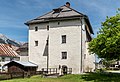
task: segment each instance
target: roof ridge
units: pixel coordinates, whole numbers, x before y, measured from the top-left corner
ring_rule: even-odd
[[[74,9],[70,7],[68,7],[65,5],[63,5],[57,8],[54,9],[57,9],[63,7],[64,7],[64,6],[74,11],[79,14],[83,15],[83,16],[85,15],[81,13]],[[40,17],[42,17],[54,11],[52,10],[48,12],[47,13],[40,16],[32,20],[36,20],[45,19]],[[31,19],[30,21],[32,21]]]
[[[61,6],[56,8],[56,9],[61,8],[62,8],[64,9],[60,11],[59,14],[53,13],[51,13],[55,11],[53,10],[45,14],[43,14],[43,15],[36,18],[32,20],[26,22],[25,24],[27,25],[36,23],[41,22],[47,22],[51,20],[51,19],[62,18],[75,17],[84,17],[85,15],[70,7],[65,6],[67,5],[63,5]],[[66,12],[61,12],[64,11]],[[47,19],[47,20],[46,21],[46,19]]]
[[[76,10],[70,7],[67,7],[65,4],[64,6],[78,13],[79,14],[83,15],[84,17],[84,14],[79,12]]]

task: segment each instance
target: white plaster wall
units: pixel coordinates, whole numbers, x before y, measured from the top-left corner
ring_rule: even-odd
[[[53,21],[49,23],[51,28],[63,27],[70,26],[80,26],[81,24],[80,19],[74,19],[72,20],[67,20],[57,21]],[[58,24],[59,21],[59,26]]]
[[[24,62],[29,61],[29,56],[20,56],[20,61],[26,61]]]
[[[47,67],[47,56],[43,56],[44,51],[46,43],[47,38],[48,36],[48,32],[46,28],[47,25],[46,23],[44,24],[31,25],[30,28],[32,30],[29,30],[29,61],[34,63],[38,65],[38,70],[42,70],[40,69],[45,68]],[[34,30],[35,25],[36,26],[40,27],[39,28],[39,30],[37,31]],[[38,46],[35,46],[35,41],[38,41]],[[41,28],[45,28],[46,29],[40,29]]]
[[[82,71],[84,72],[90,72],[90,69],[92,72],[95,68],[95,63],[94,65],[95,60],[95,56],[94,55],[89,53],[88,49],[88,45],[86,32],[85,25],[87,26],[86,23],[84,19],[82,19]],[[87,29],[89,32],[88,28],[88,26]],[[89,71],[88,70],[89,67]]]
[[[85,72],[86,72],[90,71],[88,72],[92,71],[93,72],[95,68],[95,55],[90,53],[89,52],[87,48],[88,48],[88,42],[86,42],[86,57],[84,61],[85,64],[84,68]],[[89,67],[89,71],[88,69]]]
[[[81,49],[80,44],[80,28],[82,27],[78,26],[65,26],[67,27],[62,27],[54,28],[50,29],[49,36],[49,67],[52,68],[58,68],[60,64],[62,67],[62,65],[66,65],[68,68],[72,68],[72,72],[73,74],[77,74],[80,73],[80,62],[81,58],[80,49],[81,51],[80,47]],[[63,52],[66,51],[67,53],[67,59],[62,59],[62,55],[61,52]],[[61,36],[64,35],[66,35],[66,43],[64,44],[62,44],[62,40]]]
[[[38,70],[41,70],[41,68],[47,68],[47,56],[43,56],[44,51],[46,43],[48,36],[49,34],[49,48],[48,46],[49,52],[49,68],[58,68],[60,64],[61,66],[64,65],[65,65],[69,68],[72,68],[73,74],[77,74],[81,73],[81,39],[81,27],[80,20],[76,19],[78,20],[60,21],[55,21],[48,23],[44,23],[32,25],[29,26],[29,61],[34,63],[38,65]],[[82,21],[82,55],[82,73],[85,69],[87,65],[92,66],[93,69],[94,67],[94,63],[93,65],[94,57],[95,56],[89,55],[88,54],[86,41],[85,24],[84,20],[82,20]],[[63,35],[66,35],[66,39],[67,39],[65,44],[62,44],[62,40],[61,36]],[[62,53],[60,52],[64,52],[65,50],[67,53],[67,59],[62,59]],[[35,26],[38,26],[39,28],[39,30],[37,31],[34,30]],[[47,31],[46,26],[49,25],[50,27],[49,31]],[[38,46],[35,46],[35,41],[38,41]],[[84,54],[86,54],[86,59],[84,59]],[[58,26],[58,22],[60,22],[59,24]]]

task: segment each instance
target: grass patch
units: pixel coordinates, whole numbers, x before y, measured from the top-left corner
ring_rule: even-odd
[[[75,74],[71,75],[67,75],[57,78],[41,78],[41,76],[40,75],[34,76],[30,77],[32,78],[17,79],[8,80],[0,81],[1,82],[120,82],[120,74],[114,74],[112,73],[108,74],[94,73],[86,73],[88,74],[78,75],[80,74],[76,75],[78,74],[74,75]]]

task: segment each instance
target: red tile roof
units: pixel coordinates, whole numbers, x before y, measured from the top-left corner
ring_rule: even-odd
[[[0,56],[5,56],[18,57],[18,54],[7,44],[0,44]]]

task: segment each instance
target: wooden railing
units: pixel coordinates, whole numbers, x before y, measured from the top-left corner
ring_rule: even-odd
[[[44,74],[56,74],[61,72],[59,71],[61,69],[55,68],[47,68],[49,69],[45,68],[42,68],[43,75]],[[72,68],[67,68],[67,74],[72,74]],[[62,73],[64,71],[62,70],[61,70]]]
[[[47,68],[49,69],[45,68],[42,68],[43,75],[44,74],[53,74],[58,73],[58,69],[56,68]]]
[[[67,74],[72,74],[72,68],[67,68]]]

